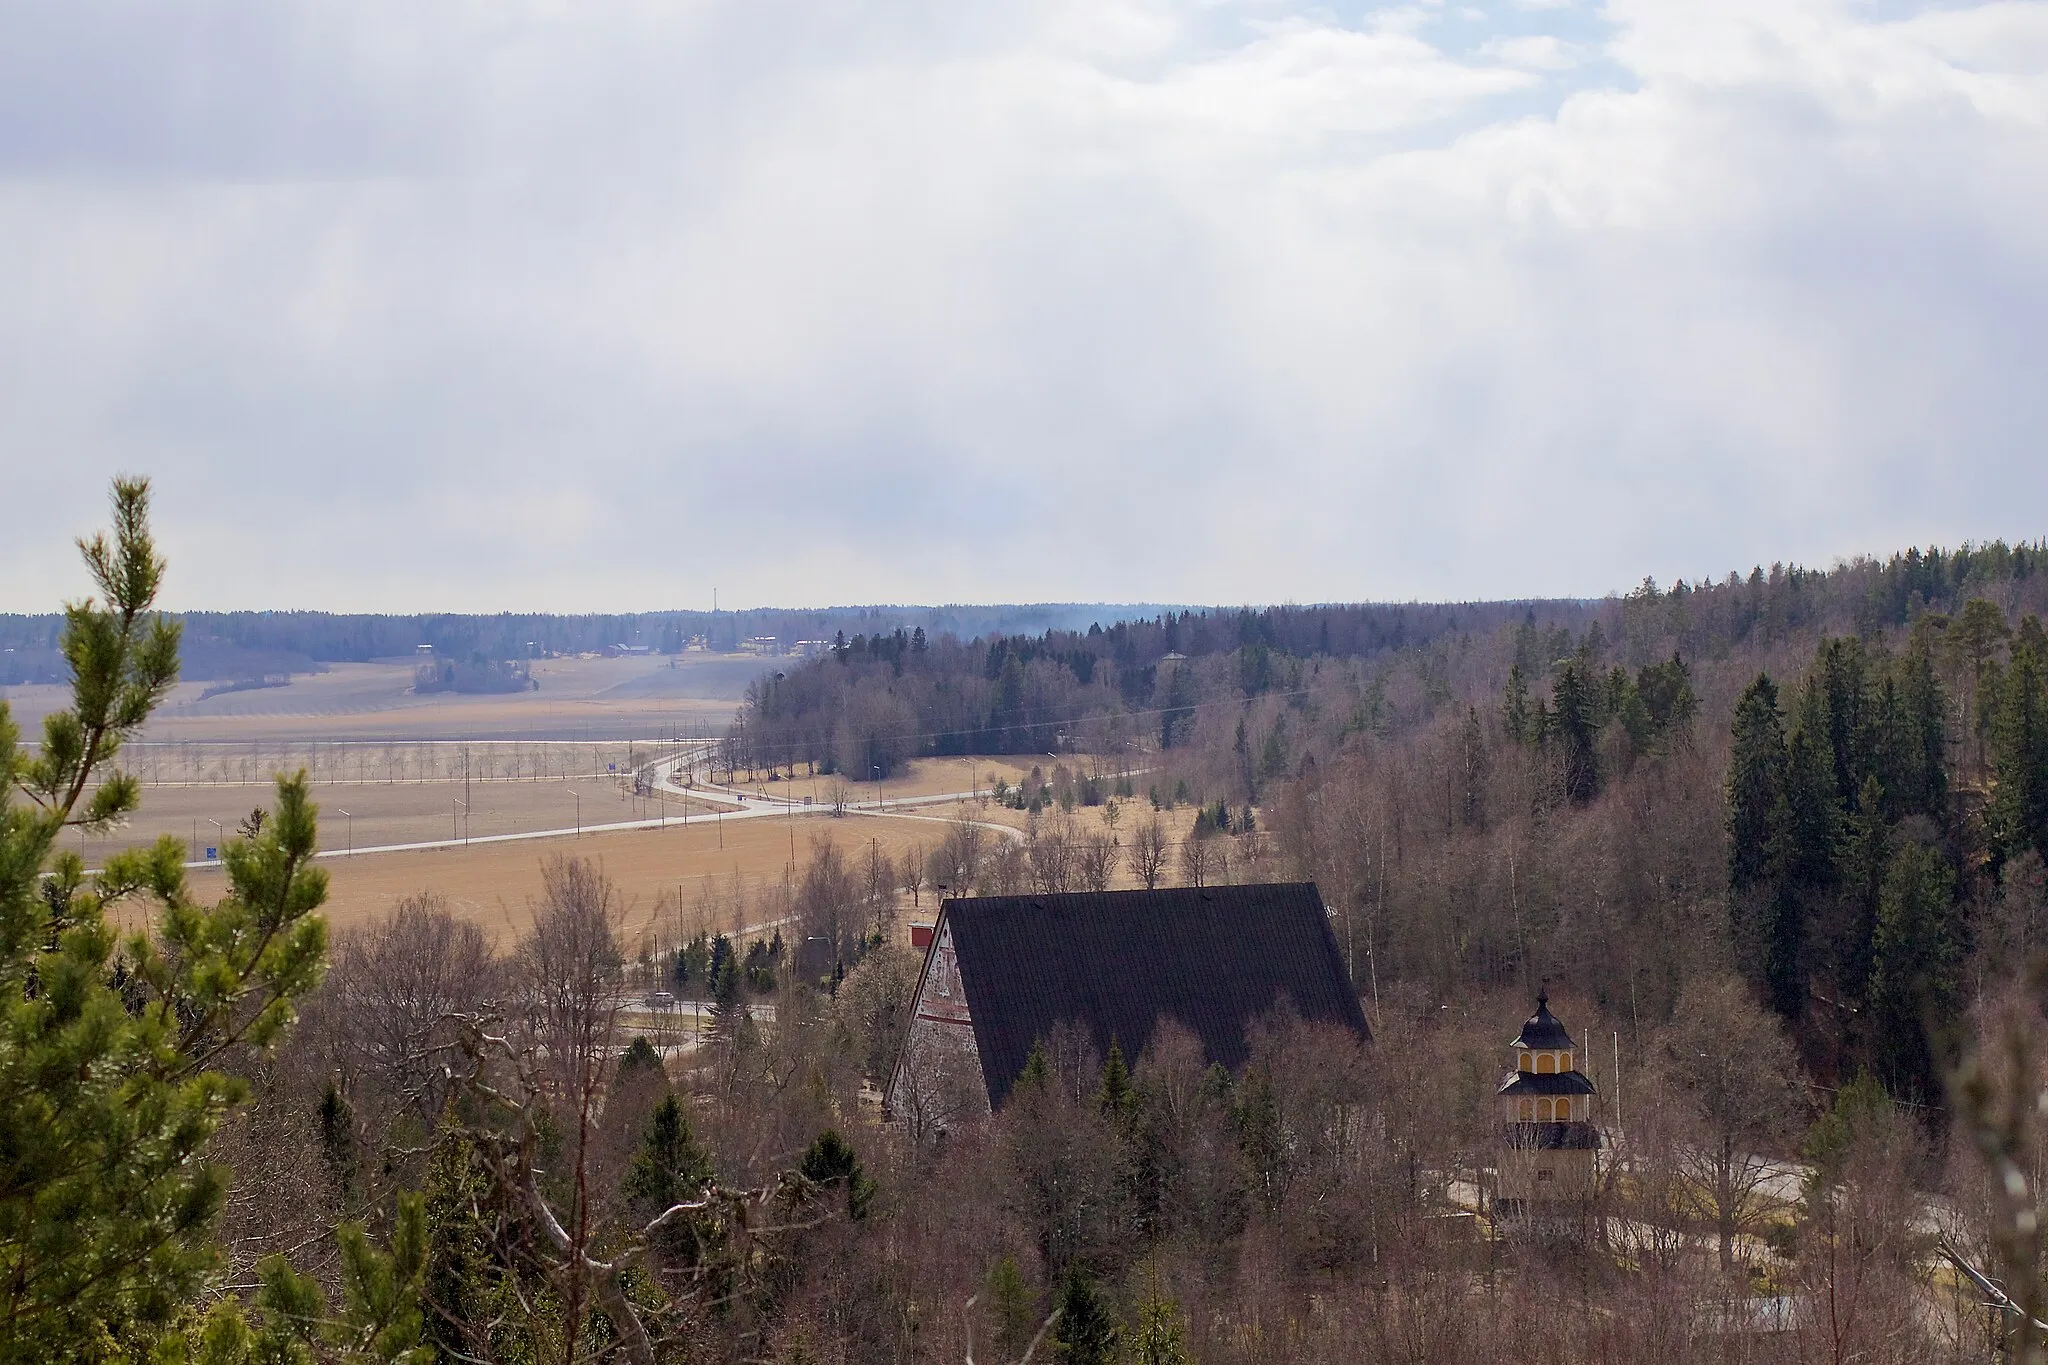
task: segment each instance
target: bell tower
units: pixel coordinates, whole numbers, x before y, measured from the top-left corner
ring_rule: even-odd
[[[1584,1215],[1597,1185],[1596,1156],[1602,1137],[1592,1121],[1595,1086],[1577,1067],[1578,1055],[1569,1029],[1548,1010],[1547,988],[1538,995],[1536,1012],[1525,1022],[1510,1047],[1514,1066],[1497,1089],[1502,1136],[1494,1203],[1498,1218],[1559,1230]]]

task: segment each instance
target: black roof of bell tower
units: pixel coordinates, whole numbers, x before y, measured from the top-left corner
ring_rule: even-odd
[[[1523,1025],[1515,1041],[1515,1046],[1535,1050],[1568,1049],[1574,1046],[1570,1031],[1548,1010],[1547,985],[1539,991],[1536,1012]]]

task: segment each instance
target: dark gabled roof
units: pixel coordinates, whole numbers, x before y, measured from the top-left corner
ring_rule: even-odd
[[[1362,1037],[1370,1036],[1315,885],[1289,884],[950,899],[942,904],[971,1014],[990,1105],[1000,1105],[1038,1042],[1063,1021],[1079,1026],[1105,1054],[1111,1037],[1134,1063],[1161,1017],[1173,1017],[1199,1038],[1209,1059],[1235,1069],[1247,1060],[1246,1026],[1285,997],[1305,1020],[1346,1024]]]
[[[1574,1043],[1568,1029],[1547,1009],[1547,991],[1538,995],[1537,1012],[1524,1023],[1514,1045],[1523,1048],[1537,1050],[1572,1049]]]
[[[1596,1093],[1593,1083],[1581,1073],[1574,1071],[1552,1074],[1518,1072],[1510,1073],[1497,1091],[1497,1095],[1510,1097],[1527,1096],[1590,1095]]]

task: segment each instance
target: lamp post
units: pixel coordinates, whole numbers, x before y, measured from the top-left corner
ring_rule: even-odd
[[[219,846],[224,844],[224,828],[219,821],[208,818],[208,823],[214,826],[216,833],[217,846],[215,851],[218,855]]]
[[[580,792],[572,789],[570,794],[576,799],[576,835],[580,838]]]
[[[352,817],[352,813],[346,810],[338,810],[337,812],[345,817],[348,822],[348,851],[351,855],[353,851]]]
[[[468,804],[460,798],[451,798],[453,804],[451,808],[452,837],[460,837],[465,847],[468,841],[467,834],[467,824]],[[457,816],[457,807],[460,811],[460,817]]]

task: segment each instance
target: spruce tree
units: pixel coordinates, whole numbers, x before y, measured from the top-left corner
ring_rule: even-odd
[[[2048,646],[2037,618],[2027,617],[2018,632],[1993,725],[1992,768],[1994,783],[1988,814],[1995,852],[2002,861],[2030,848],[2048,860]]]
[[[1774,813],[1783,799],[1786,776],[1786,744],[1776,688],[1767,674],[1761,674],[1741,693],[1732,726],[1732,751],[1727,784],[1727,830],[1729,841],[1729,885],[1739,895],[1763,884],[1770,871]]]
[[[1505,688],[1502,715],[1504,731],[1514,743],[1527,743],[1532,737],[1530,730],[1531,721],[1527,683],[1521,664],[1517,661],[1510,668]]]
[[[677,1203],[693,1199],[716,1176],[709,1152],[695,1137],[684,1104],[673,1092],[662,1097],[650,1114],[640,1146],[636,1151],[619,1190],[635,1213],[651,1218]]]
[[[1819,906],[1833,893],[1844,817],[1834,790],[1834,775],[1824,741],[1804,726],[1794,732],[1787,746],[1784,794],[1772,816],[1771,897],[1763,936],[1762,983],[1772,1007],[1788,1021],[1803,1013],[1806,992],[1804,959],[1809,924]]]
[[[1893,856],[1882,891],[1872,949],[1873,964],[1869,1000],[1871,1043],[1878,1073],[1895,1096],[1920,1102],[1936,1102],[1941,1094],[1936,1034],[1955,1014],[1960,1000],[1964,934],[1955,897],[1953,872],[1937,850],[1916,842],[1902,845]]]
[[[1894,820],[1917,814],[1945,823],[1948,812],[1946,697],[1934,670],[1929,646],[1923,635],[1880,683],[1876,714],[1877,737],[1875,767],[1885,790],[1887,815]]]
[[[1552,732],[1560,747],[1566,799],[1574,804],[1589,803],[1598,792],[1599,774],[1595,741],[1600,724],[1599,705],[1595,687],[1580,660],[1574,659],[1560,669],[1553,687]]]
[[[1056,1357],[1065,1365],[1115,1365],[1121,1352],[1121,1331],[1108,1301],[1089,1274],[1077,1263],[1069,1267],[1059,1298],[1059,1319],[1055,1329]]]
[[[844,1189],[848,1218],[857,1221],[865,1217],[878,1188],[875,1181],[866,1176],[856,1152],[835,1129],[825,1129],[803,1155],[797,1170],[804,1180],[821,1189]]]
[[[1876,777],[1866,778],[1855,809],[1846,819],[1840,866],[1842,890],[1847,909],[1842,942],[1836,946],[1839,989],[1854,1002],[1865,998],[1873,965],[1873,945],[1882,891],[1889,872],[1893,848],[1891,827],[1884,814],[1884,795]]]
[[[1873,717],[1870,661],[1859,639],[1833,638],[1822,642],[1815,664],[1815,674],[1807,686],[1807,704],[1802,711],[1802,725],[1816,731],[1813,737],[1817,745],[1824,741],[1824,751],[1832,769],[1834,794],[1837,805],[1846,808],[1854,801],[1865,777],[1875,770],[1876,728]]]
[[[1138,1098],[1118,1040],[1112,1037],[1107,1057],[1101,1071],[1101,1080],[1096,1099],[1099,1110],[1119,1132],[1128,1132],[1137,1112]]]
[[[1140,1306],[1136,1328],[1132,1335],[1128,1357],[1136,1365],[1186,1365],[1190,1358],[1187,1351],[1185,1329],[1179,1304],[1162,1292],[1155,1271],[1145,1302]]]

